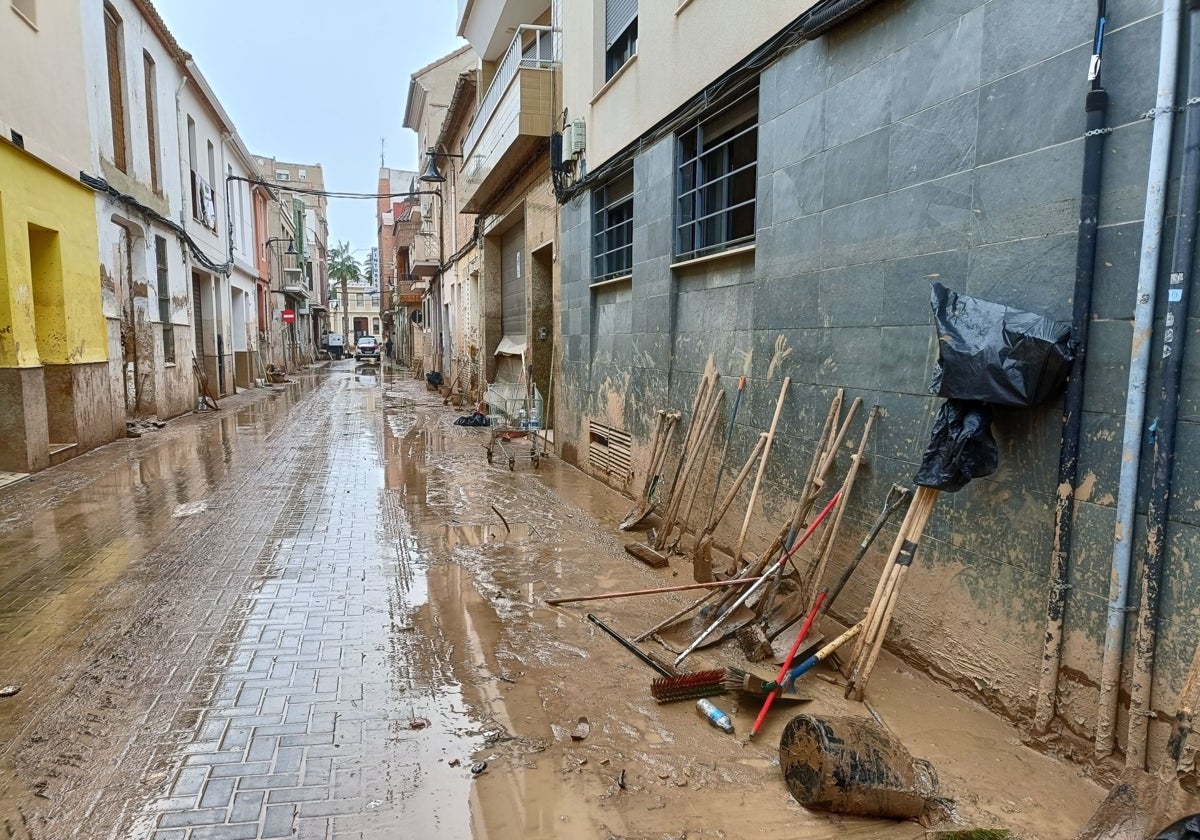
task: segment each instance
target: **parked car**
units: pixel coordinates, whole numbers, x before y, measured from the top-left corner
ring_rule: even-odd
[[[355,357],[357,361],[369,360],[378,361],[380,356],[380,348],[377,339],[373,336],[362,336],[357,340],[355,350]]]

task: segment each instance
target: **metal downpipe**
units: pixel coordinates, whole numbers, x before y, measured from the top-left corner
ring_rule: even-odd
[[[1126,753],[1128,768],[1144,769],[1152,694],[1154,661],[1157,635],[1159,597],[1165,551],[1165,533],[1169,514],[1183,359],[1188,329],[1187,322],[1200,193],[1200,0],[1188,0],[1188,63],[1188,96],[1185,120],[1184,150],[1175,235],[1162,344],[1162,379],[1147,518],[1147,555],[1144,562],[1131,683],[1130,723]]]
[[[1093,59],[1089,72],[1090,88],[1085,100],[1086,122],[1075,279],[1074,283],[1071,343],[1074,355],[1064,402],[1055,517],[1055,526],[1047,607],[1047,626],[1034,728],[1038,732],[1045,732],[1054,716],[1063,632],[1063,622],[1072,531],[1081,426],[1087,333],[1090,319],[1096,248],[1104,137],[1109,131],[1106,126],[1107,95],[1101,84],[1100,71],[1105,21],[1105,0],[1099,0]]]
[[[1157,279],[1168,176],[1180,33],[1180,0],[1165,0],[1162,13],[1160,58],[1140,260],[1136,297],[1116,513],[1116,521],[1105,640],[1097,712],[1095,754],[1102,758],[1112,753],[1124,643],[1138,474],[1143,434],[1147,376],[1150,358]]]

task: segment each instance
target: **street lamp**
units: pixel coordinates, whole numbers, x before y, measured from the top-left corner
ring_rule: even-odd
[[[294,237],[286,237],[286,241],[288,242],[288,246],[284,253],[286,256],[297,256],[298,252],[295,247],[294,241]],[[268,239],[264,243],[264,248],[269,247],[271,244],[285,241],[285,237],[273,237]]]
[[[447,180],[438,169],[436,163],[436,157],[452,157],[462,159],[464,155],[437,151],[433,148],[429,148],[426,153],[428,158],[427,166],[424,172],[419,176],[419,180],[426,183],[443,183]]]

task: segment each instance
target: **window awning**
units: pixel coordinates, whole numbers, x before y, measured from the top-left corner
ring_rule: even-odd
[[[527,348],[526,335],[506,335],[501,340],[494,354],[499,355],[524,356]]]

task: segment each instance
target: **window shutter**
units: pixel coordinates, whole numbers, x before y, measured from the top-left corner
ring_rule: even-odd
[[[606,50],[611,47],[620,35],[624,32],[637,16],[638,8],[638,0],[606,0],[606,42],[605,46]]]
[[[160,188],[158,166],[159,162],[158,157],[157,120],[155,110],[157,96],[155,66],[153,61],[148,54],[144,53],[144,67],[146,112],[148,135],[148,147],[150,162],[151,186],[154,191],[158,192]]]
[[[127,171],[124,101],[124,90],[120,60],[119,32],[120,22],[106,5],[104,12],[106,44],[109,84],[110,105],[114,151],[114,162],[121,171]]]

